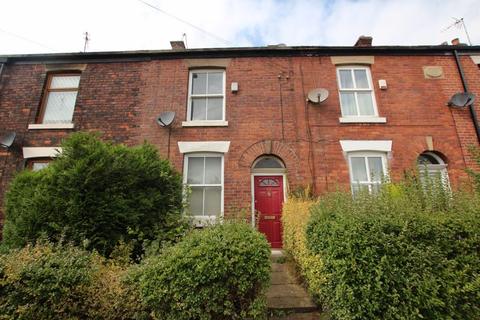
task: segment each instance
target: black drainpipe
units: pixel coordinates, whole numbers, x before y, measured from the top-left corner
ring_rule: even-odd
[[[461,79],[464,91],[466,94],[468,91],[468,86],[465,77],[464,73],[458,54],[457,50],[453,50],[454,55],[456,63]],[[477,138],[480,143],[480,129],[475,109],[473,104],[472,104],[468,107],[470,108],[470,112],[476,132]]]

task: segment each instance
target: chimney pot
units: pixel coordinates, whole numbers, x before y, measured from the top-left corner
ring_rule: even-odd
[[[177,50],[177,51],[181,50],[185,50],[186,49],[185,45],[183,41],[170,41],[171,46],[172,50]]]
[[[363,35],[359,37],[354,46],[357,47],[371,47],[372,45],[373,38],[369,36],[363,36]]]
[[[452,45],[456,46],[459,45],[460,45],[460,41],[459,38],[455,38],[451,41]]]

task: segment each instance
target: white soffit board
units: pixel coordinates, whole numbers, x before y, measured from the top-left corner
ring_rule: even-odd
[[[23,157],[24,159],[33,158],[52,157],[56,157],[62,152],[62,148],[56,147],[24,147],[23,150]]]
[[[201,141],[197,142],[178,142],[178,146],[181,154],[182,153],[205,152],[227,153],[230,145],[230,141]]]
[[[343,152],[364,151],[372,151],[387,152],[391,152],[392,146],[392,140],[340,140],[340,142]]]

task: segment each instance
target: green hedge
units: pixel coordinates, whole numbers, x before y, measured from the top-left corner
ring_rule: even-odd
[[[429,189],[413,184],[387,184],[377,196],[362,195],[353,200],[350,194],[334,194],[326,197],[313,207],[310,221],[307,227],[307,246],[311,254],[320,256],[323,262],[321,271],[326,280],[316,293],[330,310],[334,319],[480,319],[480,202],[477,197],[463,193],[451,193],[435,189]]]
[[[37,172],[26,170],[17,175],[10,185],[6,197],[6,220],[3,232],[4,244],[10,247],[21,247],[45,235],[52,240],[65,239],[76,244],[87,244],[88,249],[94,249],[104,255],[108,255],[121,239],[125,242],[156,239],[160,234],[175,238],[171,233],[179,223],[182,200],[182,187],[180,175],[173,169],[168,161],[160,158],[155,148],[148,144],[130,148],[125,146],[103,142],[95,135],[84,133],[77,133],[70,136],[62,143],[63,153],[45,169]]]
[[[35,246],[28,246],[20,250],[14,250],[0,256],[0,319],[46,320],[51,319],[144,319],[147,315],[140,300],[137,292],[132,284],[127,282],[126,277],[127,268],[107,261],[99,255],[68,245],[53,245],[46,242]]]
[[[240,223],[225,223],[194,232],[177,244],[165,250],[160,256],[147,259],[140,268],[132,274],[138,283],[142,299],[157,319],[230,319],[263,318],[265,310],[265,304],[264,293],[269,282],[270,266],[270,247],[264,236],[259,233],[246,224]]]

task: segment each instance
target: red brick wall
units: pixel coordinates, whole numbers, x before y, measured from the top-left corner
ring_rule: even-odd
[[[249,207],[251,203],[251,185],[250,166],[258,156],[270,151],[282,158],[287,167],[290,189],[315,182],[315,191],[319,193],[349,186],[348,168],[338,140],[393,140],[393,150],[389,165],[393,179],[401,177],[404,171],[414,166],[417,156],[427,149],[426,136],[432,136],[434,149],[446,156],[451,183],[455,185],[466,179],[465,166],[474,166],[467,152],[468,145],[478,143],[468,110],[453,110],[445,106],[452,94],[463,90],[453,56],[376,56],[371,69],[379,115],[387,118],[387,124],[339,124],[340,110],[335,69],[330,57],[232,58],[226,69],[226,119],[229,123],[228,127],[182,127],[181,123],[186,117],[188,90],[188,64],[183,60],[153,60],[148,62],[90,63],[82,74],[74,117],[75,130],[102,131],[104,138],[132,145],[146,140],[156,145],[161,153],[167,157],[168,130],[158,126],[154,120],[161,111],[175,111],[177,116],[171,131],[170,158],[180,172],[183,167],[183,155],[178,151],[177,141],[231,141],[230,150],[225,156],[225,209]],[[39,106],[46,74],[44,65],[9,65],[6,70],[0,95],[0,133],[15,130],[19,137],[18,142],[24,146],[56,146],[71,130],[27,130],[27,125],[33,122]],[[15,171],[22,168],[22,157],[0,151],[0,167],[6,161],[0,187],[1,196]],[[480,73],[469,57],[463,57],[462,61],[471,90],[479,96],[480,91]],[[324,103],[316,106],[305,101],[307,91],[319,87],[327,88],[331,94]],[[424,79],[422,66],[442,66],[445,76],[441,79]],[[386,79],[388,90],[379,90],[378,79]],[[231,93],[230,87],[231,82],[239,82],[239,92]]]

